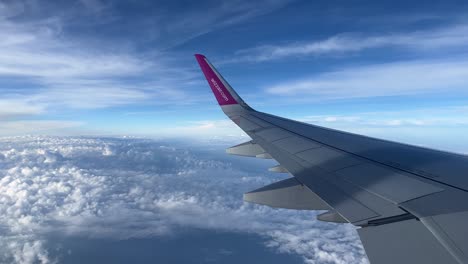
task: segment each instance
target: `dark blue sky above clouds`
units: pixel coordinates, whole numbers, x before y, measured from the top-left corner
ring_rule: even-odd
[[[0,103],[5,121],[0,128],[1,134],[117,135],[203,137],[242,135],[218,110],[193,57],[193,53],[203,53],[213,62],[246,100],[257,109],[297,119],[371,135],[458,151],[456,142],[447,142],[446,138],[455,138],[466,131],[467,71],[467,4],[463,1],[300,1],[274,0],[252,1],[110,1],[94,0],[72,1],[2,1],[0,8],[2,42],[0,71],[3,94]],[[430,136],[417,139],[413,134],[431,130]]]

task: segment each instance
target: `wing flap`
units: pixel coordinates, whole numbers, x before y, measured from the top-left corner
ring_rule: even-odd
[[[328,171],[334,171],[362,163],[360,160],[348,154],[341,151],[332,149],[328,147],[322,147],[308,150],[294,154],[311,164],[311,166],[318,166],[327,170]]]
[[[268,153],[261,153],[263,154],[259,154],[255,156],[256,158],[265,159],[273,159],[273,157]]]
[[[265,129],[255,132],[256,135],[260,137],[266,141],[271,142],[281,139],[293,136],[294,135],[290,133],[285,130],[278,128],[268,128],[266,129]]]
[[[458,263],[423,224],[415,219],[402,221],[375,226],[371,226],[358,229],[358,233],[371,263],[388,264],[392,264],[396,263],[403,264],[426,263],[433,263],[456,264]]]
[[[272,124],[269,123],[261,119],[254,116],[249,113],[246,113],[246,115],[244,117],[258,125],[264,128],[271,127],[273,127]]]
[[[226,149],[226,153],[233,155],[246,156],[251,157],[255,157],[258,155],[265,153],[265,151],[261,146],[257,144],[252,141],[249,141]]]
[[[432,216],[421,218],[421,222],[427,227],[436,238],[459,263],[468,263],[468,232],[464,227],[468,220],[468,211],[462,211],[464,212],[459,212],[447,214]]]
[[[305,186],[301,184],[294,178],[289,178],[263,187],[244,194],[244,201],[259,204],[266,205],[271,207],[280,208],[302,210],[327,210],[331,208],[319,197]]]
[[[277,165],[277,166],[272,167],[268,169],[269,171],[279,173],[289,173],[286,168],[282,167],[281,165]]]
[[[250,131],[262,128],[263,127],[241,116],[236,117],[232,118],[233,122],[237,124],[239,127],[245,131]]]
[[[340,178],[356,185],[372,193],[382,197],[396,204],[397,204],[423,196],[444,190],[432,184],[426,183],[390,168],[368,163],[364,163],[356,166],[345,168],[336,172],[340,177]]]
[[[317,216],[317,220],[326,222],[341,223],[348,223],[340,214],[333,210],[329,211],[328,211]]]
[[[380,217],[386,217],[403,213],[405,212],[384,199],[368,192],[363,189],[346,182],[342,180],[338,181],[338,176],[317,166],[312,166],[308,163],[301,163],[300,158],[272,144],[269,144],[259,137],[257,137],[255,133],[249,132],[249,135],[259,144],[265,147],[265,151],[272,154],[273,158],[276,160],[302,183],[308,187],[344,217],[348,221],[357,224],[364,223],[368,220]]]
[[[292,136],[294,137],[290,137],[278,140],[274,142],[273,141],[273,145],[285,150],[290,153],[293,154],[304,151],[310,149],[317,148],[321,147],[321,145],[305,138],[298,136]]]

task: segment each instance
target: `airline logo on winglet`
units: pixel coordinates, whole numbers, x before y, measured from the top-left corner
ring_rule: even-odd
[[[200,66],[200,67],[204,74],[206,79],[208,82],[219,104],[222,105],[238,104],[238,103],[218,76],[218,74],[212,65],[210,65],[206,58],[203,55],[197,54],[195,56]]]
[[[219,86],[215,79],[213,78],[211,78],[211,81],[215,87],[219,92],[221,96],[226,100],[224,101],[229,101],[229,99],[223,91]]]

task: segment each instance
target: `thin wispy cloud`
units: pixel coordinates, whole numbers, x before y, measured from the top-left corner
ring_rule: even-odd
[[[107,7],[107,5],[103,2],[100,0],[79,0],[80,3],[87,9],[91,12],[94,13],[98,13]]]
[[[176,125],[169,127],[158,128],[158,136],[168,137],[175,138],[173,137],[195,138],[198,140],[203,140],[216,138],[217,139],[223,139],[224,142],[238,142],[244,140],[248,140],[249,138],[245,133],[230,120],[203,120],[188,122],[180,125]]]
[[[0,100],[0,109],[3,109],[0,112],[0,120],[7,120],[13,118],[25,116],[32,116],[41,114],[45,112],[45,110],[43,106],[37,104],[33,104],[27,100],[15,99],[9,99],[5,98]]]
[[[335,124],[353,126],[357,127],[362,126],[387,127],[435,127],[439,126],[450,127],[454,127],[468,125],[468,118],[465,113],[442,107],[442,108],[423,109],[415,110],[403,110],[398,112],[390,111],[392,112],[385,111],[369,113],[355,113],[348,115],[313,115],[304,117],[298,119],[304,122],[326,125],[331,125]]]
[[[409,49],[414,52],[434,51],[438,49],[448,49],[461,48],[465,49],[468,42],[468,25],[464,24],[459,24],[440,28],[414,31],[410,32],[387,32],[378,34],[368,33],[344,33],[332,36],[324,39],[278,45],[267,45],[236,51],[236,57],[232,61],[245,61],[258,62],[267,61],[292,57],[317,56],[327,56],[325,55],[339,56],[371,49],[382,48],[400,48]]]
[[[10,120],[4,121],[0,123],[0,136],[6,136],[11,135],[13,130],[15,135],[23,135],[42,134],[53,135],[74,134],[85,133],[87,132],[79,128],[85,124],[81,121],[55,120],[48,120],[44,119],[40,120],[33,120],[23,119],[21,120]]]
[[[226,3],[208,3],[209,13],[204,6],[183,9],[183,15],[174,16],[166,12],[157,12],[148,18],[140,18],[132,19],[131,24],[123,21],[118,9],[119,3],[93,0],[84,0],[73,3],[75,8],[64,7],[56,12],[48,12],[59,7],[54,5],[38,6],[32,1],[22,1],[0,4],[0,77],[23,80],[32,88],[10,89],[5,96],[10,98],[8,105],[0,103],[0,116],[16,116],[44,114],[56,109],[102,109],[116,106],[182,104],[206,100],[208,96],[193,95],[188,88],[200,85],[198,72],[194,72],[193,65],[180,64],[177,54],[167,51],[167,47],[183,43],[197,36],[262,15],[282,7],[290,1],[268,0],[253,3],[242,1]],[[137,27],[142,23],[147,23],[136,32],[140,32],[133,43],[114,36],[115,41],[110,41],[103,36],[82,34],[79,38],[68,29],[72,27],[90,27],[104,25],[102,30],[113,27],[112,22],[117,20],[123,31],[128,24]],[[152,37],[151,41],[155,43],[153,48],[140,52],[136,48],[140,42],[148,41],[147,35]],[[88,21],[77,22],[80,17],[86,17]],[[14,103],[15,110],[10,109]]]
[[[123,105],[139,104],[160,98],[157,102],[168,104],[172,101],[189,98],[185,89],[174,89],[175,82],[181,86],[193,82],[193,73],[183,66],[179,67],[169,61],[164,57],[158,56],[158,61],[151,60],[129,49],[118,49],[95,45],[94,42],[87,43],[86,39],[77,39],[62,31],[69,21],[59,14],[55,17],[37,18],[18,20],[17,17],[25,14],[31,8],[32,2],[1,3],[0,9],[0,77],[5,79],[22,80],[26,83],[26,87],[5,89],[4,98],[0,104],[0,117],[25,119],[2,127],[2,131],[8,128],[20,127],[25,123],[52,128],[68,127],[82,122],[52,120],[48,119],[42,122],[32,123],[28,120],[32,115],[36,118],[52,109],[98,109]],[[101,12],[105,5],[96,1],[82,1],[86,8]],[[19,131],[11,129],[12,134]],[[43,128],[36,130],[44,132]]]
[[[422,94],[432,94],[452,92],[462,94],[466,93],[466,83],[468,83],[468,64],[464,58],[453,60],[421,60],[379,64],[359,67],[351,67],[336,71],[323,73],[299,80],[293,80],[266,88],[266,92],[276,95],[295,96],[301,95],[301,98],[307,97],[311,100],[354,98],[363,98],[387,96],[396,96]]]
[[[191,39],[222,28],[244,22],[248,20],[277,10],[294,1],[295,0],[271,0],[249,1],[235,0],[227,2],[220,2],[214,1],[208,6],[201,5],[193,9],[189,9],[182,11],[182,13],[175,17],[162,15],[159,19],[165,22],[158,35],[164,36],[169,32],[179,32],[178,36],[172,35],[170,46],[176,46],[186,42]]]
[[[40,89],[31,89],[28,95],[13,93],[9,95],[19,100],[27,101],[43,111],[55,104],[59,103],[63,106],[90,108],[91,107],[105,107],[117,104],[129,103],[146,98],[142,91],[135,90],[121,84],[115,79],[125,76],[134,76],[143,72],[153,65],[129,54],[122,54],[110,53],[72,41],[63,37],[59,29],[61,21],[57,19],[40,21],[36,24],[13,22],[6,17],[2,17],[0,27],[0,38],[5,40],[0,45],[0,76],[12,78],[22,78],[28,80],[32,85],[40,87]],[[0,112],[8,112],[7,107]]]
[[[462,105],[456,106],[420,107],[401,109],[396,105],[394,110],[380,110],[376,107],[370,111],[355,110],[351,107],[339,114],[330,114],[302,116],[297,116],[293,118],[307,123],[354,133],[416,145],[460,153],[465,153],[468,146],[466,142],[458,140],[466,134],[468,122],[468,109]]]
[[[42,78],[49,80],[56,79],[78,77],[84,78],[109,77],[136,74],[151,66],[150,62],[145,61],[130,53],[108,51],[104,48],[94,47],[83,42],[66,37],[63,31],[65,21],[60,16],[34,19],[20,22],[5,15],[0,17],[0,39],[5,40],[0,43],[1,50],[0,55],[0,75],[15,75]],[[5,13],[14,8],[4,4]]]

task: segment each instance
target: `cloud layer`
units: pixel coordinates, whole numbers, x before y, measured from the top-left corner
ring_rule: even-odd
[[[60,260],[60,255],[47,249],[47,234],[53,233],[65,236],[98,237],[121,239],[144,237],[159,237],[163,239],[181,227],[256,233],[266,237],[268,246],[280,251],[301,255],[307,263],[366,263],[364,252],[352,226],[329,224],[316,221],[313,212],[302,212],[286,210],[278,210],[242,203],[242,193],[276,180],[278,176],[260,174],[254,170],[233,165],[231,160],[219,157],[221,151],[208,151],[209,147],[196,151],[166,143],[147,140],[106,138],[17,137],[0,139],[0,158],[1,170],[0,189],[1,255],[2,262],[33,263],[50,263]]]
[[[272,94],[296,96],[299,94],[303,96],[313,97],[317,100],[323,99],[364,98],[384,96],[396,96],[422,94],[455,92],[459,94],[465,94],[465,85],[468,81],[468,63],[460,59],[454,60],[419,60],[403,62],[377,64],[368,66],[354,67],[347,68],[340,70],[318,74],[312,77],[299,80],[294,80],[266,88],[266,91]]]

